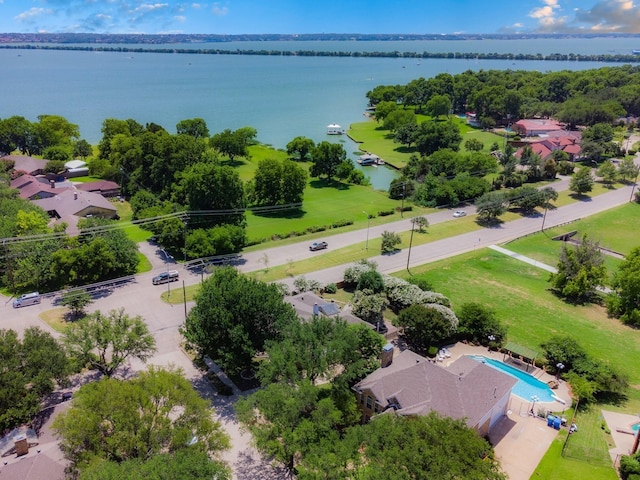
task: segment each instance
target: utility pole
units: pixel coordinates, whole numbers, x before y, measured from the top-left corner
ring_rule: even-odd
[[[410,242],[408,252],[407,262],[407,266],[406,268],[409,273],[411,273],[409,268],[410,262],[410,256],[412,244],[413,235],[414,231],[414,227],[415,223],[413,218],[411,221],[412,225],[410,237]]]

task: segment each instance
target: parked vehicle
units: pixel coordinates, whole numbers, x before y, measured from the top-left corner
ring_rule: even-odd
[[[178,281],[179,277],[179,272],[176,270],[172,270],[160,273],[160,274],[152,278],[153,285],[157,285],[175,281]]]
[[[41,295],[37,292],[33,292],[24,294],[14,300],[13,305],[14,308],[18,308],[22,307],[41,303]]]
[[[324,249],[328,248],[328,243],[324,241],[320,242],[316,242],[312,243],[309,247],[310,251],[315,251]]]
[[[467,215],[466,211],[461,210],[459,211],[454,212],[453,217],[457,218],[466,216]]]

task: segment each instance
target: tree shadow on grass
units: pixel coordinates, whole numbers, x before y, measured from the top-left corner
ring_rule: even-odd
[[[274,218],[295,219],[304,217],[308,213],[306,210],[299,208],[292,208],[292,209],[273,211],[266,211],[262,212],[258,211],[252,214],[257,217]]]
[[[335,180],[319,179],[315,179],[308,184],[313,188],[333,188],[339,190],[346,190],[350,189],[351,185]]]
[[[482,227],[487,228],[503,228],[504,221],[498,218],[478,218],[475,220],[476,224]]]

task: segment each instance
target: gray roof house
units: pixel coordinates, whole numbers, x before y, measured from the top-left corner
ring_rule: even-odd
[[[409,350],[404,350],[393,359],[393,347],[390,343],[383,351],[383,366],[365,378],[353,387],[365,422],[375,415],[391,410],[401,415],[425,415],[432,411],[437,411],[440,415],[457,419],[464,419],[469,427],[475,429],[479,435],[486,436],[491,429],[507,412],[512,388],[517,383],[517,379],[464,355],[447,367],[443,367]]]
[[[46,211],[53,217],[62,218],[69,215],[73,215],[81,217],[93,216],[107,218],[114,218],[117,213],[116,208],[106,199],[101,195],[89,192],[67,189],[52,197],[42,199],[32,200],[34,204],[39,206]]]

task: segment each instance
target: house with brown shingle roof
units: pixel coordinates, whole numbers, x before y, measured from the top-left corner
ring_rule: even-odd
[[[120,189],[119,184],[112,181],[104,180],[98,180],[98,181],[82,183],[76,185],[76,189],[100,194],[105,197],[114,197],[120,195]]]
[[[42,177],[38,177],[26,174],[18,177],[10,182],[10,186],[19,190],[19,196],[24,199],[33,200],[51,197],[59,194],[65,190],[72,188],[70,184],[59,187],[55,181]]]
[[[38,175],[44,173],[44,170],[49,160],[38,159],[33,157],[22,155],[6,155],[1,158],[7,160],[12,160],[14,163],[14,170],[19,171],[23,171],[31,175]]]
[[[115,218],[117,214],[116,208],[106,199],[101,195],[95,193],[69,189],[61,192],[55,196],[36,200],[33,200],[33,203],[49,213],[50,216],[57,218],[63,218],[72,215],[80,217],[92,216],[106,218]]]
[[[531,146],[533,153],[539,155],[542,160],[545,160],[552,155],[552,151],[561,150],[567,153],[572,162],[581,154],[581,132],[573,131],[566,132],[562,131],[557,131],[533,140],[523,141],[515,154],[516,159],[521,157],[523,148],[527,145]]]
[[[523,119],[516,122],[512,125],[512,129],[521,136],[536,136],[549,134],[549,133],[563,130],[564,128],[559,122],[549,119]]]
[[[443,367],[409,350],[404,350],[393,359],[393,347],[390,343],[384,350],[382,367],[369,375],[353,387],[359,407],[363,415],[363,421],[367,421],[374,415],[392,410],[401,415],[425,415],[434,410],[441,415],[457,419],[464,419],[469,427],[475,430],[481,436],[487,435],[491,429],[507,412],[512,388],[518,383],[516,379],[491,367],[466,356],[461,357],[447,367]]]

